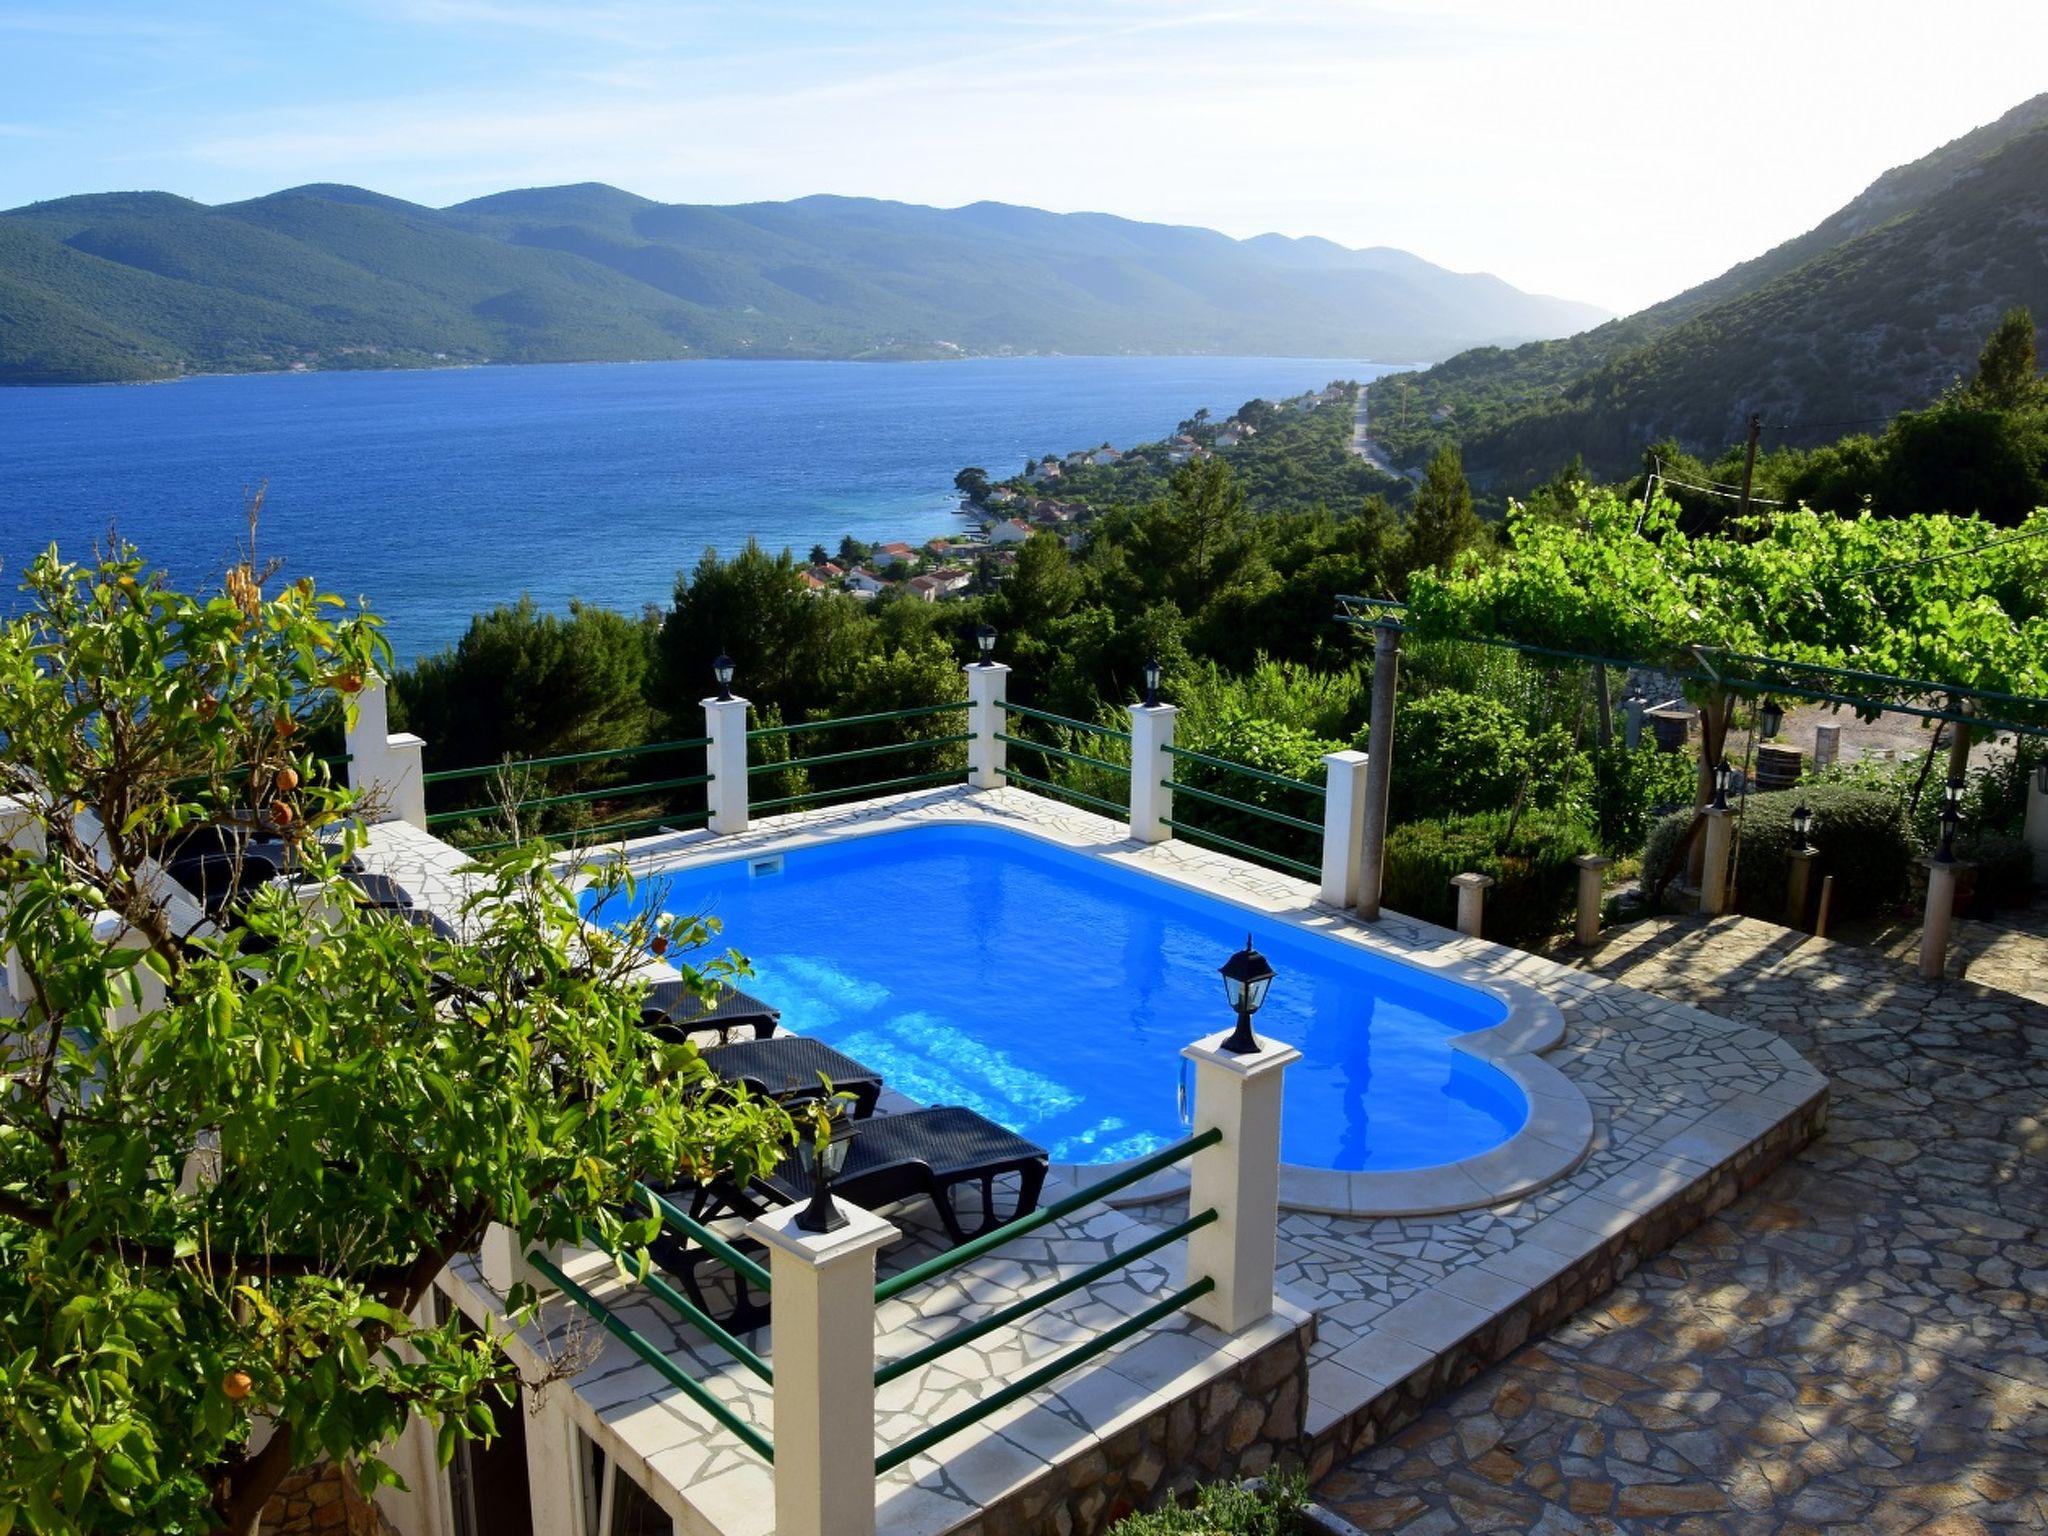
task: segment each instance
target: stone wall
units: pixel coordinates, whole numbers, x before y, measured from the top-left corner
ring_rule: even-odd
[[[993,1503],[948,1536],[1097,1536],[1122,1516],[1189,1494],[1198,1484],[1260,1475],[1281,1459],[1298,1455],[1305,1418],[1307,1357],[1314,1325],[1308,1321],[1189,1395],[1169,1401],[1080,1456]]]
[[[1670,1200],[1640,1218],[1467,1337],[1319,1434],[1313,1443],[1302,1448],[1311,1480],[1320,1480],[1338,1459],[1375,1445],[1418,1418],[1431,1402],[1508,1356],[1530,1338],[1548,1331],[1612,1288],[1646,1258],[1658,1254],[1740,1196],[1818,1136],[1826,1125],[1828,1099],[1824,1093],[1795,1115],[1720,1164]]]
[[[329,1460],[289,1473],[265,1509],[260,1526],[261,1536],[374,1536],[400,1536],[381,1510],[358,1490],[354,1479]]]

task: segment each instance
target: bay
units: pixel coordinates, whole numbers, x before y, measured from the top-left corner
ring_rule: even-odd
[[[246,540],[245,502],[265,486],[258,552],[378,610],[400,660],[452,643],[474,613],[525,595],[558,612],[574,598],[630,610],[669,600],[677,576],[708,547],[732,555],[752,536],[771,550],[901,538],[916,543],[963,526],[951,477],[969,463],[1003,476],[1038,454],[1160,438],[1202,405],[1220,418],[1251,397],[1277,398],[1343,378],[1367,380],[1391,368],[1361,360],[1211,357],[989,358],[929,363],[714,361],[208,377],[165,385],[0,389],[0,608],[13,609],[21,564],[50,541],[80,559],[114,527],[183,583],[216,579]]]

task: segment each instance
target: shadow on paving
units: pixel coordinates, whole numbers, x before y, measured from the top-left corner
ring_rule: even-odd
[[[1663,919],[1623,928],[1578,963],[1587,970],[1777,1032],[1832,1078],[1831,1127],[1808,1151],[1566,1324],[1451,1395],[1393,1440],[1337,1465],[1318,1497],[1369,1531],[1434,1532],[1810,1532],[1838,1536],[2048,1532],[2048,1007],[1964,982],[1925,983],[1874,954],[1745,919]]]

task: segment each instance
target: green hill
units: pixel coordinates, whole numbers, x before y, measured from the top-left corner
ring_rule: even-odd
[[[1811,231],[1668,301],[1561,341],[1467,351],[1422,372],[1376,381],[1367,397],[1374,440],[1395,464],[1418,467],[1445,441],[1456,441],[1474,478],[1512,491],[1548,476],[1577,452],[1595,474],[1614,475],[1639,467],[1644,445],[1668,436],[1709,456],[1740,435],[1751,411],[1763,415],[1771,442],[1814,443],[1836,436],[1844,423],[1874,421],[1924,404],[1971,367],[1985,332],[2014,304],[2048,314],[2048,94],[1910,164],[1894,169]]]
[[[1451,273],[1405,253],[1267,236],[1241,242],[1210,231],[983,203],[947,210],[839,196],[721,207],[662,204],[599,184],[505,192],[437,210],[353,187],[318,184],[215,208],[158,191],[74,196],[0,213],[0,383],[156,379],[196,371],[697,357],[928,357],[1009,352],[1258,353],[1426,360],[1468,345],[1566,333],[1602,317],[1587,306],[1524,294],[1488,276]]]

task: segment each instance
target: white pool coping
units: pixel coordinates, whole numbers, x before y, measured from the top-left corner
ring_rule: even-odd
[[[1564,1041],[1565,1020],[1557,1005],[1532,986],[1501,971],[1520,954],[1503,946],[1462,944],[1457,955],[1431,951],[1361,922],[1346,910],[1319,901],[1316,886],[1183,841],[1147,845],[1130,838],[1127,826],[1017,789],[927,791],[761,820],[743,833],[715,835],[700,830],[628,840],[619,853],[637,877],[932,825],[992,826],[1110,862],[1450,980],[1496,998],[1508,1011],[1500,1024],[1451,1038],[1451,1046],[1503,1072],[1530,1103],[1527,1120],[1510,1138],[1484,1152],[1459,1161],[1411,1170],[1342,1171],[1282,1163],[1279,1193],[1283,1208],[1321,1214],[1378,1217],[1438,1215],[1492,1205],[1529,1193],[1572,1171],[1586,1157],[1594,1136],[1593,1108],[1578,1087],[1541,1057]],[[1187,1175],[1176,1167],[1128,1188],[1110,1203],[1132,1206],[1183,1193]],[[1108,1178],[1126,1165],[1054,1165],[1080,1185]],[[1246,871],[1258,877],[1256,890],[1244,883]]]

